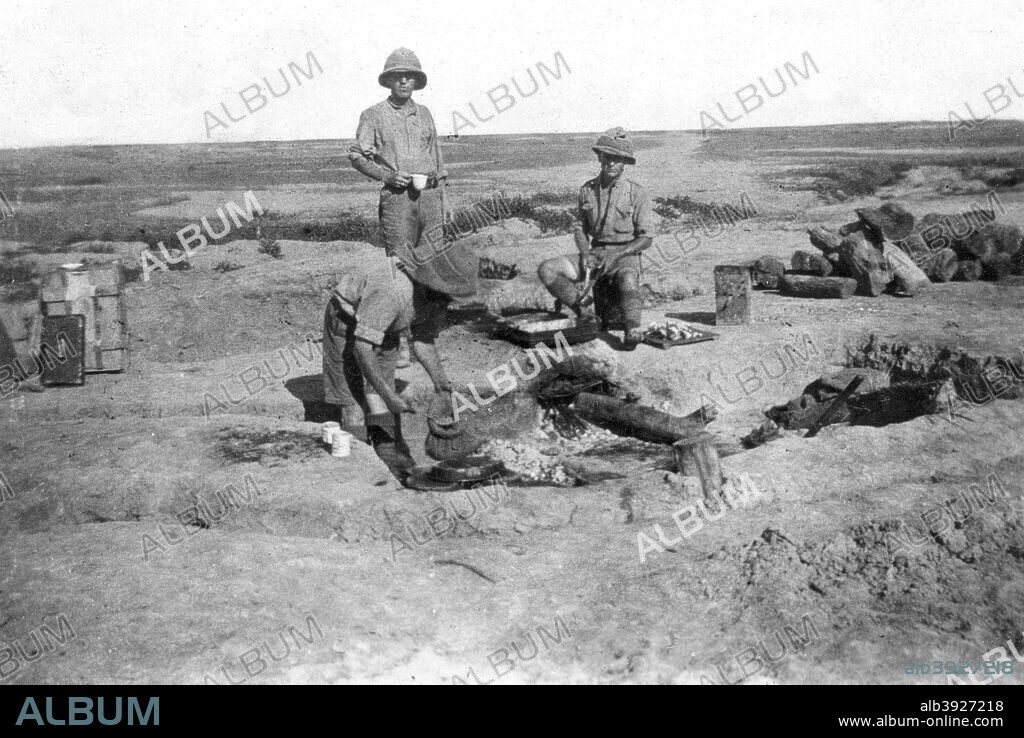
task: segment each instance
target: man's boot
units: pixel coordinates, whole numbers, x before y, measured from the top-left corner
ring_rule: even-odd
[[[398,481],[404,485],[405,481],[415,464],[415,460],[411,457],[411,451],[402,436],[400,416],[387,413],[366,416],[366,429],[368,440],[377,455],[386,465]]]

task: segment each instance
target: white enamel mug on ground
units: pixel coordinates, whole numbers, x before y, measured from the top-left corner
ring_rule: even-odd
[[[334,433],[341,430],[340,423],[331,421],[323,424],[322,429],[322,441],[326,444],[331,444]]]
[[[351,450],[351,440],[353,435],[339,428],[333,434],[331,444],[331,456],[339,458],[349,457]]]

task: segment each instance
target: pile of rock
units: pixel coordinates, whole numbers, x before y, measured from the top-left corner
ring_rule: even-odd
[[[853,293],[875,296],[887,291],[913,295],[933,282],[947,282],[954,279],[973,281],[981,278],[997,280],[1012,274],[1024,274],[1024,231],[1018,226],[996,223],[993,211],[976,211],[955,215],[929,214],[916,221],[913,215],[897,204],[888,203],[878,208],[863,208],[856,211],[858,220],[835,230],[819,226],[808,229],[811,244],[819,253],[798,251],[793,254],[792,269],[779,277],[777,286],[785,293],[813,297],[846,297]],[[753,268],[765,271],[762,258]]]

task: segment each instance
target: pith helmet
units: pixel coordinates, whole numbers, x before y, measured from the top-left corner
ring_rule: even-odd
[[[390,87],[385,81],[385,77],[390,74],[399,72],[414,73],[417,79],[415,89],[420,91],[427,85],[427,76],[422,70],[420,62],[414,52],[407,48],[401,47],[392,52],[386,60],[383,72],[378,77],[379,84],[384,87]]]
[[[633,146],[627,137],[625,130],[621,127],[613,127],[604,132],[598,139],[596,143],[592,148],[596,153],[604,153],[624,158],[628,164],[636,164]]]

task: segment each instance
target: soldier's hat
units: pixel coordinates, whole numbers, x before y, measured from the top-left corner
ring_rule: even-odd
[[[415,90],[421,90],[427,85],[427,76],[423,71],[419,60],[415,53],[408,48],[402,47],[393,51],[388,57],[385,63],[383,72],[378,77],[379,84],[384,87],[391,87],[386,82],[386,76],[395,73],[413,73],[416,77]]]
[[[628,164],[636,164],[632,142],[627,137],[626,131],[621,127],[613,127],[603,133],[592,148],[597,153],[604,153],[625,159]]]

